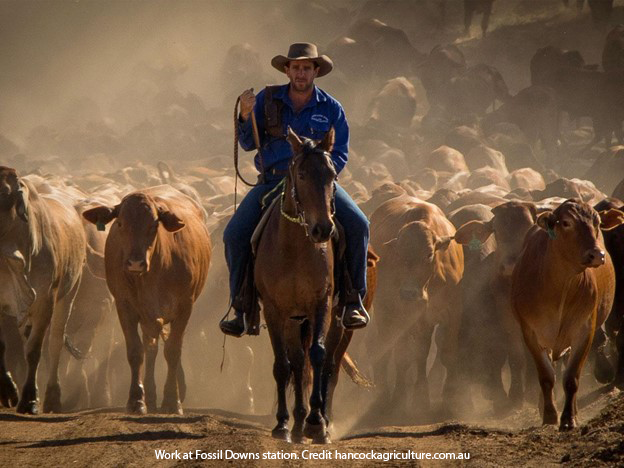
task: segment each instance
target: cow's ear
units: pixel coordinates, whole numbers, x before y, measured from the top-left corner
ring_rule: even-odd
[[[169,232],[176,232],[180,230],[185,227],[185,223],[173,213],[167,210],[159,209],[158,214],[158,218],[162,224],[165,229]]]
[[[435,251],[447,249],[454,237],[450,236],[444,236],[436,239],[435,243],[434,248]]]
[[[556,218],[555,214],[551,211],[545,211],[540,214],[537,219],[536,224],[541,228],[547,231],[552,232],[556,224]]]
[[[454,237],[455,241],[463,245],[468,245],[476,240],[482,244],[485,243],[493,232],[493,227],[491,222],[486,222],[475,220],[466,223],[457,230]]]
[[[112,208],[104,206],[100,206],[87,210],[82,213],[83,218],[89,222],[96,225],[99,229],[107,224],[111,221],[118,216],[119,205]]]
[[[333,125],[326,134],[322,141],[320,142],[319,147],[323,149],[323,150],[327,152],[331,152],[333,148],[335,140],[335,131]]]
[[[287,140],[290,144],[293,149],[293,154],[298,154],[300,151],[303,143],[302,142],[298,135],[289,127],[288,126],[287,136]]]
[[[391,250],[394,251],[396,248],[398,244],[398,239],[396,238],[394,238],[384,243],[383,245],[387,247]]]
[[[609,231],[623,224],[624,224],[624,212],[617,209],[611,209],[599,212],[601,220],[601,229],[605,231]]]
[[[19,187],[17,191],[16,206],[16,213],[24,222],[28,222],[28,208],[29,190],[27,186],[21,180],[19,183]]]

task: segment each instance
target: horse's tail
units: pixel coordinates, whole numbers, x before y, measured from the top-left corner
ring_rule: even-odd
[[[366,377],[358,368],[356,363],[350,356],[346,351],[342,358],[341,365],[342,367],[347,374],[355,384],[361,387],[368,388],[374,387],[373,382]]]

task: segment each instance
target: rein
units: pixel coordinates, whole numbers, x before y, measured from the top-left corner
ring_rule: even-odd
[[[284,209],[284,203],[286,195],[286,184],[285,179],[279,184],[283,184],[282,190],[280,196],[280,213],[284,218],[293,223],[304,227],[306,237],[309,237],[309,225],[305,218],[305,211],[302,207],[297,193],[294,175],[294,169],[295,163],[298,158],[293,157],[289,167],[288,173],[291,183],[291,196],[295,203],[295,216],[288,215]],[[333,192],[331,202],[331,216],[334,217],[335,213],[336,182],[334,180],[333,185]]]

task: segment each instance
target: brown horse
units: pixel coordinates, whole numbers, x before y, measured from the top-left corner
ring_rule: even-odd
[[[295,395],[293,438],[298,443],[305,437],[313,439],[313,443],[328,443],[326,406],[329,381],[333,369],[335,346],[325,342],[331,322],[332,299],[334,294],[334,250],[331,239],[336,230],[333,218],[336,172],[330,157],[334,136],[333,128],[319,144],[309,139],[300,139],[290,128],[287,139],[294,150],[281,200],[275,204],[257,248],[254,277],[261,300],[275,358],[273,371],[278,393],[277,425],[272,432],[273,437],[291,441],[288,425],[289,416],[286,400],[286,388],[293,375]],[[312,365],[313,377],[309,416],[304,397],[308,361]]]

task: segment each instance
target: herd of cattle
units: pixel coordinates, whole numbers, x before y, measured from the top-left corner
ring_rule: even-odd
[[[568,429],[576,426],[576,396],[585,361],[590,358],[598,382],[624,384],[624,147],[610,146],[612,133],[621,139],[624,116],[624,29],[616,26],[606,37],[601,69],[586,65],[578,52],[548,47],[537,50],[529,65],[532,85],[511,96],[501,73],[487,64],[468,64],[456,45],[437,45],[428,55],[417,52],[402,32],[372,18],[354,24],[348,35],[331,42],[326,49],[336,62],[337,76],[326,88],[358,113],[357,95],[367,78],[360,73],[361,63],[347,58],[370,56],[379,58],[368,72],[379,86],[362,113],[366,118],[352,121],[350,160],[339,181],[371,219],[371,246],[379,260],[369,263],[369,278],[374,294],[372,321],[365,331],[356,332],[353,343],[361,369],[368,369],[376,387],[374,409],[413,415],[430,409],[429,361],[434,341],[437,360],[446,370],[442,396],[449,407],[470,405],[472,388],[479,386],[499,414],[537,396],[530,392],[539,383],[543,397],[543,422]],[[154,95],[149,108],[160,113],[157,126],[145,122],[113,142],[118,155],[139,146],[145,137],[154,148],[160,140],[173,156],[178,146],[184,156],[175,161],[175,171],[167,164],[138,163],[113,171],[95,168],[111,159],[105,154],[85,155],[75,169],[59,158],[35,161],[18,154],[10,159],[12,167],[0,166],[0,404],[34,415],[41,410],[36,378],[45,339],[47,381],[42,409],[46,412],[62,412],[61,382],[78,381],[83,406],[111,405],[106,383],[115,341],[113,303],[123,333],[131,375],[127,411],[138,413],[158,411],[154,368],[161,338],[168,369],[160,411],[180,414],[188,385],[181,362],[182,340],[208,335],[217,339],[218,310],[200,325],[187,328],[194,305],[202,293],[214,308],[225,295],[227,280],[221,236],[233,208],[235,186],[230,162],[221,156],[191,159],[202,142],[193,119],[206,113],[199,98],[169,88]],[[555,362],[564,360],[565,405],[560,419],[554,403]],[[97,134],[101,152],[111,147],[96,124],[88,124],[76,138],[91,145]],[[602,142],[605,148],[578,179],[559,175],[585,166],[571,151],[593,155]],[[212,148],[228,147],[232,134],[214,124],[206,135]],[[31,135],[31,148],[53,142],[59,150],[59,134],[41,128]],[[248,44],[232,47],[227,69],[238,60],[253,61],[256,54]],[[80,365],[86,354],[97,354],[101,372],[87,377]],[[429,113],[417,115],[417,85],[425,90]],[[594,132],[572,125],[591,116]],[[241,170],[248,180],[255,170],[248,160]],[[506,363],[511,371],[509,388],[502,382]],[[20,393],[11,375],[23,380]]]

